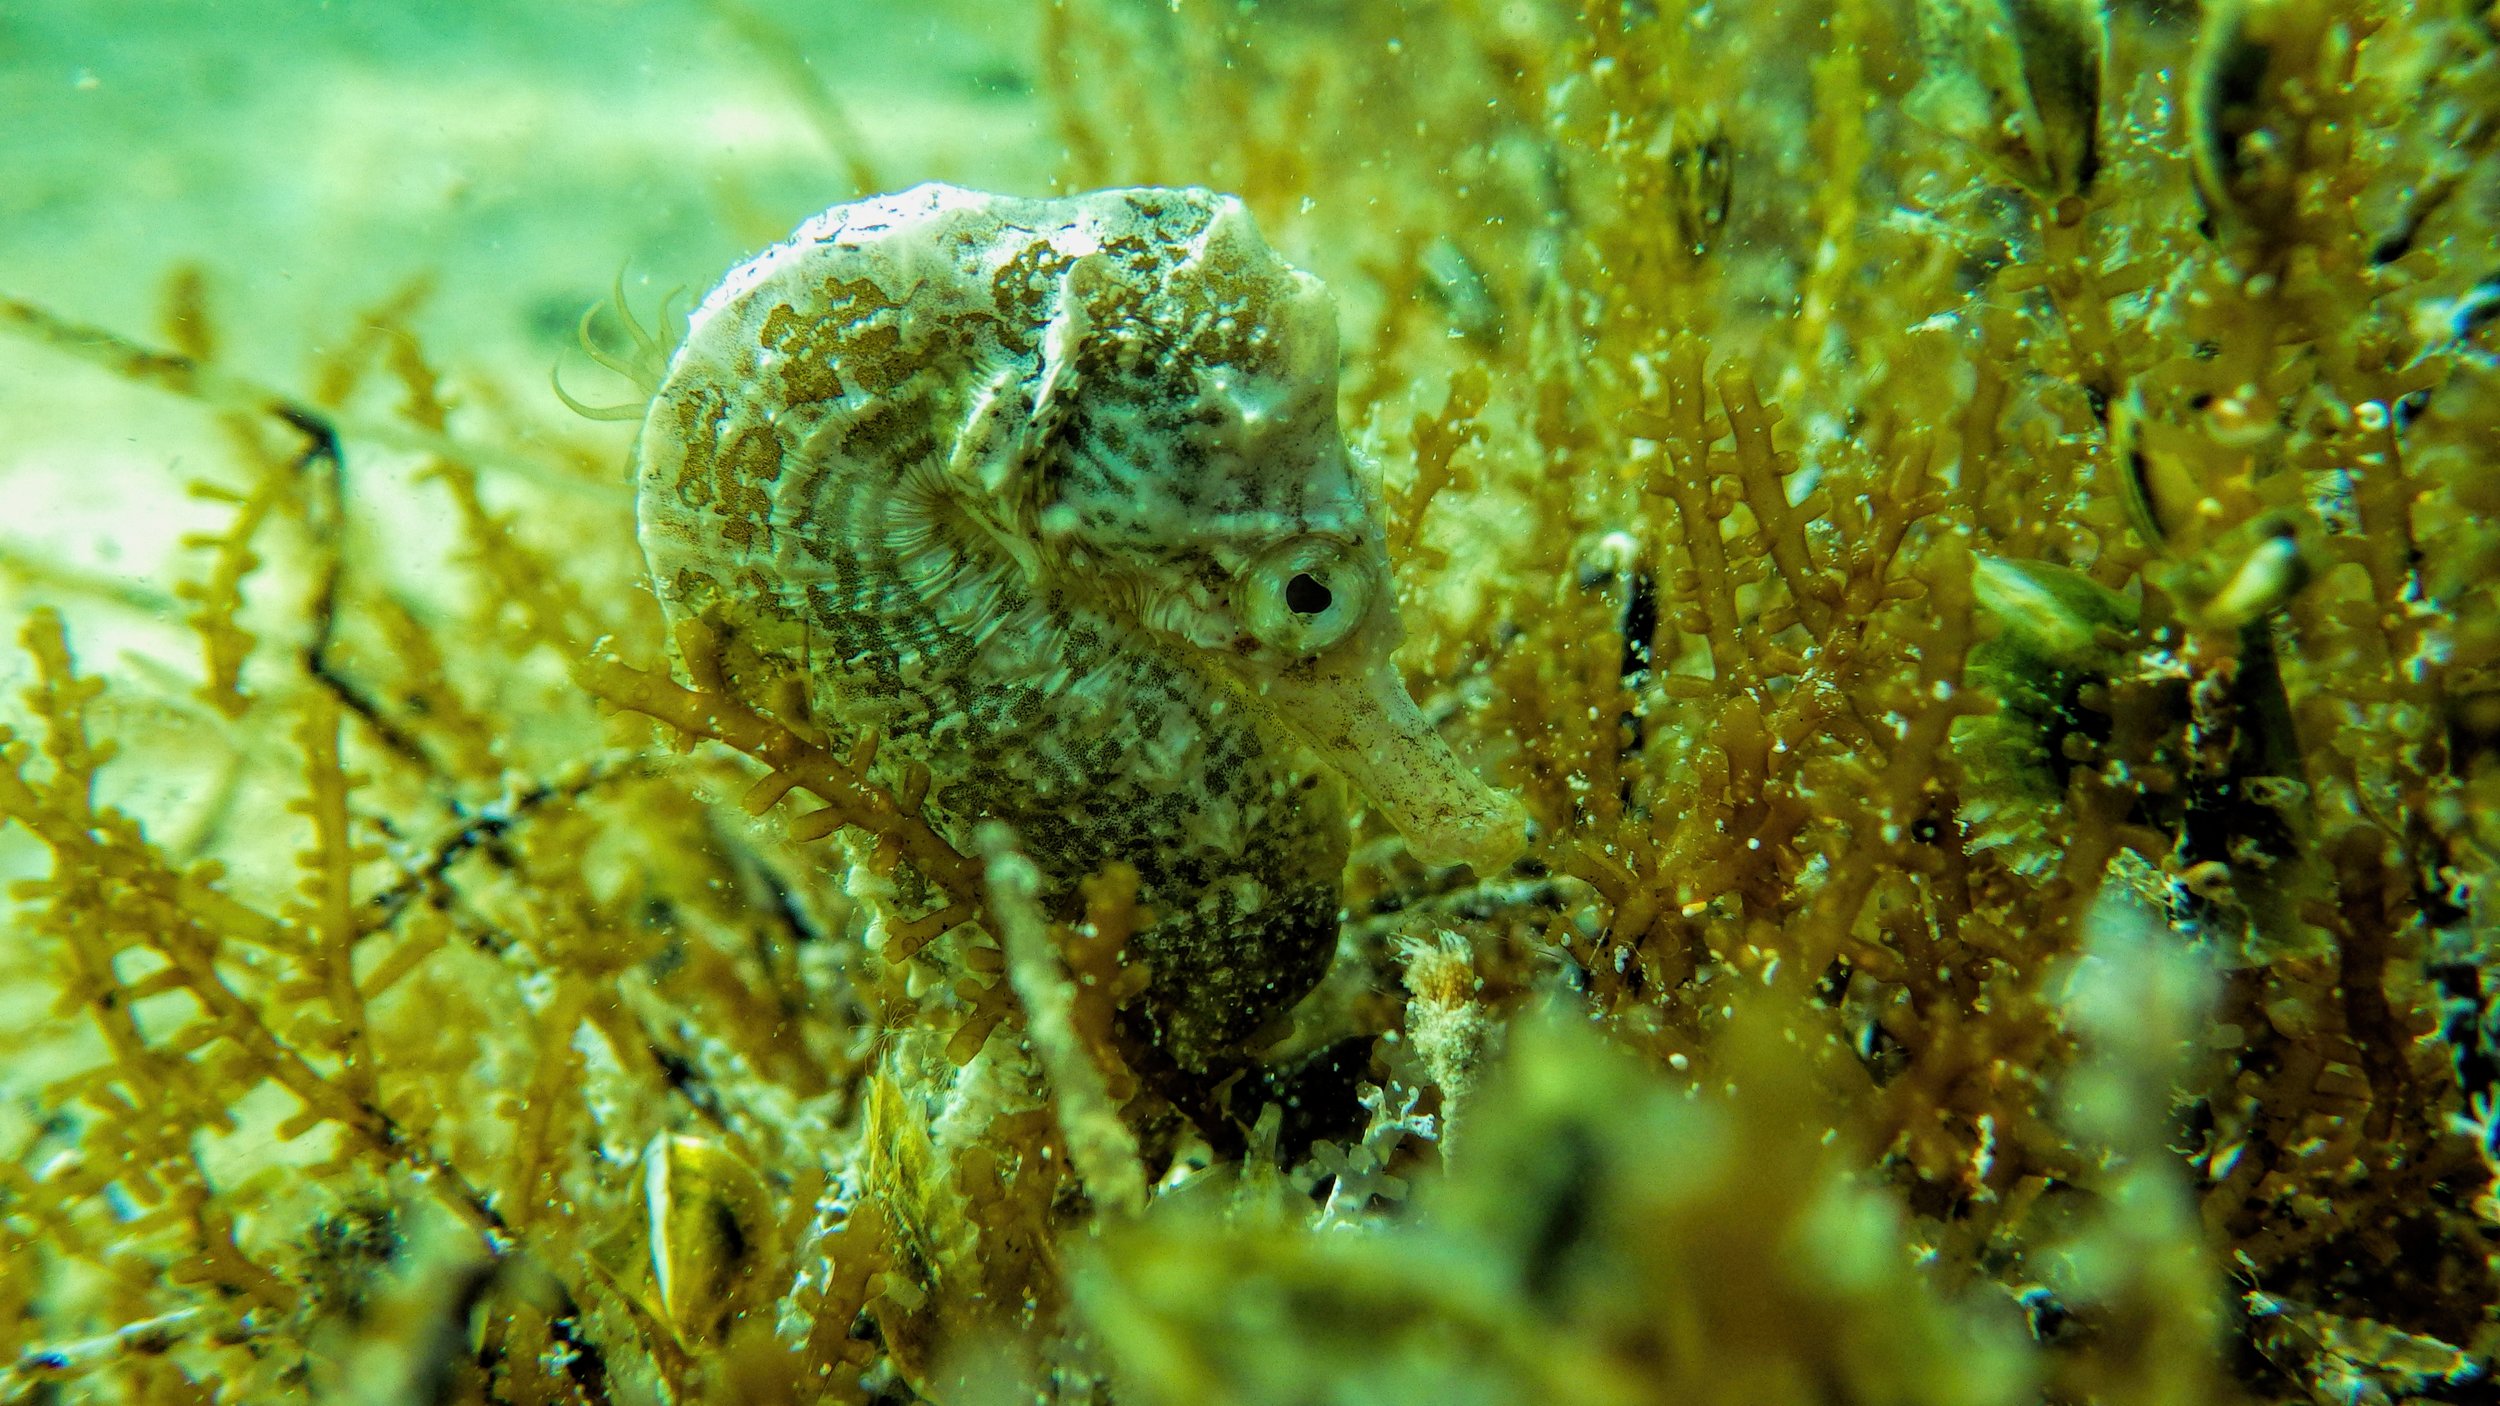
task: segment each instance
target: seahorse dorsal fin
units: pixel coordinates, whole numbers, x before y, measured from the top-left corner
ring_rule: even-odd
[[[1038,543],[1036,496],[1038,475],[1030,471],[1030,403],[1021,366],[1009,364],[982,381],[973,391],[965,419],[948,454],[942,479],[960,510],[1014,563],[1026,582],[1039,583],[1045,568]]]
[[[949,452],[947,470],[949,478],[992,498],[1008,497],[1021,468],[1029,437],[1031,407],[1021,368],[1011,363],[999,369],[974,388],[963,423]]]
[[[1063,279],[1055,308],[1041,331],[1035,363],[1009,362],[993,372],[973,390],[965,420],[949,455],[948,477],[978,492],[983,516],[1009,534],[1030,540],[1035,533],[1040,505],[1048,490],[1048,464],[1057,437],[1073,411],[1079,378],[1079,350],[1091,327],[1079,270],[1100,257],[1086,254],[1074,262]],[[1016,554],[1031,575],[1036,564],[1030,546]]]
[[[1093,330],[1087,288],[1100,275],[1104,257],[1098,253],[1080,254],[1061,275],[1057,302],[1040,340],[1040,362],[1033,381],[1032,410],[1027,432],[1029,453],[1038,459],[1069,418],[1076,402],[1080,370],[1078,351]]]

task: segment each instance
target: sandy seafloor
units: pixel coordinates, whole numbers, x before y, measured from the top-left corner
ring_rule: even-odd
[[[1037,8],[998,0],[760,0],[747,32],[711,0],[302,0],[0,0],[0,293],[155,346],[168,274],[189,263],[205,274],[221,367],[300,395],[325,350],[413,280],[430,286],[411,321],[462,405],[492,413],[484,434],[525,447],[544,436],[618,466],[612,485],[572,482],[583,549],[630,562],[629,424],[585,422],[564,409],[548,385],[551,368],[585,401],[629,401],[635,392],[582,355],[574,326],[623,269],[627,297],[646,314],[673,288],[697,297],[725,271],[820,209],[863,193],[800,88],[748,36],[774,30],[834,96],[880,186],[932,179],[1043,194],[1056,158],[1036,80]],[[199,643],[168,587],[207,568],[184,534],[223,529],[234,510],[184,491],[203,475],[241,487],[231,447],[206,409],[17,338],[0,336],[0,687],[13,702],[32,674],[16,634],[33,606],[62,606],[83,668],[113,679],[100,722],[140,746],[105,775],[103,801],[128,807],[178,857],[235,823],[219,783],[237,745],[266,747],[188,696],[200,677]],[[348,546],[360,571],[419,593],[457,548],[442,495],[411,488],[414,458],[350,441]],[[0,1060],[0,1145],[16,1145],[51,1066],[23,1053]],[[48,999],[0,965],[0,1031],[33,1029]],[[48,871],[49,856],[20,830],[0,826],[0,883]],[[283,889],[290,845],[269,845],[259,879]],[[0,901],[0,942],[18,942],[19,909]],[[261,578],[287,591],[281,558]]]
[[[187,261],[205,270],[228,367],[294,390],[324,346],[414,278],[432,284],[413,323],[437,358],[560,433],[626,444],[626,426],[587,426],[564,413],[546,383],[561,358],[570,388],[592,402],[625,398],[575,347],[574,323],[619,272],[646,312],[672,287],[695,293],[813,212],[858,194],[806,100],[717,5],[616,0],[396,0],[0,0],[0,290],[77,321],[154,341],[166,273]],[[752,7],[838,98],[881,185],[936,179],[1040,194],[1054,159],[1034,87],[1035,9],[995,0],[772,2]],[[0,338],[0,548],[15,569],[0,580],[0,602],[20,615],[30,565],[161,581],[166,526],[197,514],[152,502],[198,418],[45,350]]]
[[[646,317],[672,289],[685,301],[814,212],[862,193],[796,87],[711,0],[379,3],[374,0],[0,0],[0,291],[68,319],[157,345],[167,275],[186,263],[204,271],[222,367],[299,395],[324,351],[414,280],[429,285],[411,323],[466,405],[493,405],[497,436],[553,435],[617,462],[619,503],[631,425],[587,423],[565,410],[548,384],[552,369],[586,402],[619,403],[635,393],[582,355],[574,327],[617,277]],[[182,485],[230,456],[200,409],[21,340],[0,335],[0,618],[11,626],[39,601],[69,604],[88,659],[136,648],[171,668],[196,670],[196,650],[164,585],[199,566],[179,537],[221,525],[231,510],[191,500]],[[1042,194],[1055,160],[1034,75],[1036,9],[998,0],[774,1],[752,9],[833,92],[881,186],[935,179]],[[440,499],[388,523],[388,454],[352,444],[351,479],[369,549],[408,556],[447,527]],[[22,653],[0,648],[0,689],[29,676]]]

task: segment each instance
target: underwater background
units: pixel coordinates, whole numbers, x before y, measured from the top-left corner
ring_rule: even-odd
[[[1275,0],[330,4],[0,0],[0,959],[0,1402],[2361,1402],[2494,1400],[2500,1077],[2500,11],[2477,0],[1763,0]],[[1036,895],[1017,841],[958,829],[893,742],[817,716],[725,621],[664,618],[637,537],[636,426],[703,291],[821,209],[933,180],[1023,197],[1159,184],[1238,194],[1270,246],[1334,294],[1340,423],[1372,490],[1405,634],[1397,667],[1440,736],[1528,816],[1515,862],[1428,864],[1357,794],[1327,970],[1216,1060],[1176,1059],[1139,1011],[1156,921],[1135,858]]]

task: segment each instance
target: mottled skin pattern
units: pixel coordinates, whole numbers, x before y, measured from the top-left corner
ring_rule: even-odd
[[[1260,672],[1294,665],[1244,624],[1241,599],[1274,547],[1317,538],[1337,604],[1369,619],[1389,594],[1369,494],[1349,466],[1336,424],[1334,312],[1318,282],[1278,261],[1237,201],[1198,190],[1128,190],[1057,200],[1005,199],[935,185],[831,210],[728,279],[703,305],[648,415],[639,449],[641,537],[671,616],[703,616],[757,656],[806,677],[816,717],[885,738],[881,762],[910,759],[930,769],[927,816],[962,848],[980,818],[1009,821],[1070,913],[1075,881],[1120,858],[1137,866],[1155,923],[1135,944],[1152,975],[1142,1007],[1146,1038],[1184,1068],[1205,1068],[1313,987],[1334,948],[1347,829],[1342,792],[1254,701]]]

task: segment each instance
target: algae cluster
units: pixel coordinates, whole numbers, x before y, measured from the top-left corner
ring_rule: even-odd
[[[347,132],[340,111],[476,109],[469,157],[397,191],[418,234],[288,280],[351,199],[228,213],[306,226],[261,264],[119,235],[50,257],[76,223],[30,196],[80,172],[27,155],[6,276],[0,587],[19,626],[0,755],[0,1401],[2474,1401],[2493,1392],[2500,703],[2499,14],[2474,2],[1842,0],[1754,5],[1072,1],[928,10],[925,36],[875,8],[562,6],[491,77],[391,58],[418,41],[371,11],[272,85],[191,95]],[[1012,846],[957,852],[873,769],[876,741],[818,732],[695,632],[666,640],[634,547],[623,434],[572,417],[540,380],[582,306],[626,259],[699,283],[824,204],[931,176],[1035,193],[1153,182],[1232,190],[1344,306],[1344,422],[1383,478],[1416,696],[1537,825],[1530,857],[1499,878],[1430,869],[1363,820],[1336,963],[1221,1107],[1142,1139],[1140,1090],[1106,1031],[1134,991],[1135,875],[1107,869],[1072,925],[1035,912]],[[144,6],[10,17],[0,91],[78,103],[145,70]],[[556,219],[483,156],[512,112],[623,149],[543,177],[579,218],[497,269],[490,232]],[[587,327],[623,380],[578,397],[629,404],[675,325],[639,278]],[[408,171],[449,119],[302,164],[309,189]],[[130,200],[167,193],[198,134],[139,126]]]

